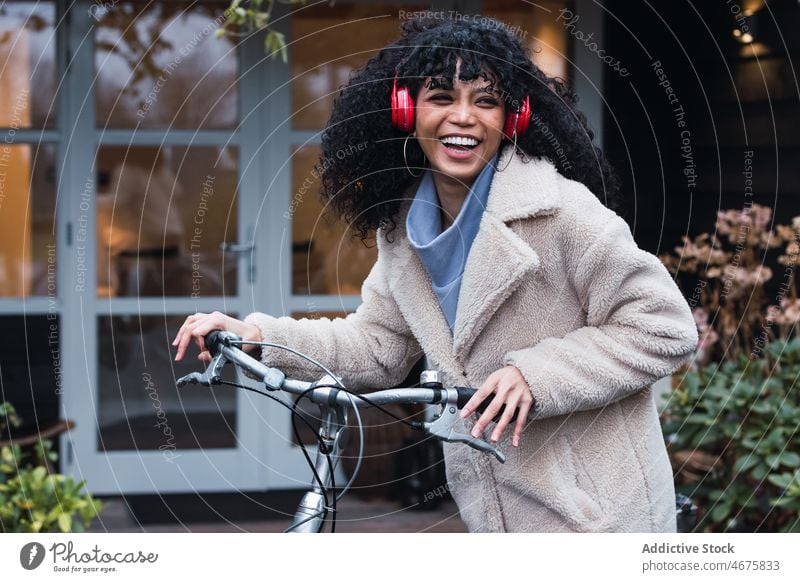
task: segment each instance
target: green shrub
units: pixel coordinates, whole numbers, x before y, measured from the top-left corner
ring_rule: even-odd
[[[49,471],[50,463],[57,461],[57,455],[52,449],[52,441],[41,438],[38,443],[29,450],[23,450],[19,445],[0,446],[0,532],[74,532],[83,531],[97,515],[102,508],[102,503],[83,490],[86,481],[75,482],[72,478]],[[20,425],[12,405],[3,402],[0,406],[0,420],[4,432],[6,427]]]
[[[704,511],[697,529],[703,531],[800,531],[800,389],[797,384],[800,379],[800,338],[789,341],[777,340],[769,343],[759,358],[753,360],[741,354],[736,362],[713,363],[686,373],[671,394],[664,415],[668,446],[677,477],[678,490],[692,497]]]

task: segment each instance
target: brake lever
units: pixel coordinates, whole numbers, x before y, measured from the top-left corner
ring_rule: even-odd
[[[222,369],[227,362],[227,360],[223,355],[221,351],[215,357],[214,355],[209,365],[203,373],[194,372],[180,378],[176,382],[176,386],[181,387],[189,383],[196,384],[200,384],[204,386],[220,385],[222,379],[221,374]]]
[[[451,388],[442,388],[446,395],[441,401],[442,409],[439,415],[431,422],[424,422],[423,426],[426,432],[442,440],[449,442],[458,442],[463,443],[479,451],[493,454],[499,462],[505,463],[506,457],[501,451],[484,440],[476,438],[470,435],[454,431],[454,425],[459,418],[457,410],[458,394],[456,390]]]

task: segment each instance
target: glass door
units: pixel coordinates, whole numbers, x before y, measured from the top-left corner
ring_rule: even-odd
[[[55,180],[60,140],[58,125],[64,121],[56,107],[60,58],[53,40],[58,19],[56,2],[4,2],[0,8],[0,330],[0,402],[8,402],[16,408],[24,425],[0,436],[0,440],[47,430],[59,422],[59,400],[64,387],[59,346],[61,329],[58,248],[56,237],[56,208],[58,199]]]
[[[259,163],[252,163],[259,129],[257,121],[240,122],[261,90],[257,73],[246,65],[250,53],[263,57],[263,43],[234,41],[214,36],[228,2],[155,2],[123,1],[109,5],[89,4],[71,11],[69,41],[74,63],[69,76],[73,122],[66,151],[67,166],[62,191],[70,198],[67,223],[72,265],[70,341],[75,343],[68,411],[77,424],[71,442],[70,469],[87,480],[89,489],[98,493],[133,493],[251,489],[260,486],[259,402],[232,388],[175,387],[175,378],[202,368],[194,349],[182,362],[175,362],[171,340],[188,314],[218,310],[240,318],[251,310],[256,280],[253,211],[259,189],[252,187],[261,179]]]

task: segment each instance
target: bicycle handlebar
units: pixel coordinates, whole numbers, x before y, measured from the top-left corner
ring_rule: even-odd
[[[234,345],[242,342],[238,335],[220,330],[213,330],[204,337],[205,344],[212,356],[212,361],[203,373],[194,372],[178,379],[175,383],[180,387],[188,383],[198,383],[208,386],[221,384],[221,369],[228,362],[232,362],[263,382],[264,386],[270,391],[281,390],[297,395],[303,394],[317,404],[359,408],[392,403],[415,403],[440,404],[442,409],[432,422],[421,423],[425,431],[443,440],[464,443],[483,452],[491,452],[500,462],[505,462],[505,456],[492,445],[469,435],[455,432],[454,426],[458,416],[456,410],[462,408],[475,393],[475,389],[464,387],[446,388],[437,382],[421,387],[389,389],[355,396],[338,387],[341,383],[327,374],[314,383],[287,378],[280,369],[268,367]],[[477,409],[478,413],[484,411],[492,401],[494,395],[489,395]],[[493,420],[498,421],[504,410],[503,405]],[[518,415],[516,410],[512,420]]]

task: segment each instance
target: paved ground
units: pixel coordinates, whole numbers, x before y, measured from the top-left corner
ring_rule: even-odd
[[[392,532],[399,533],[422,532],[467,532],[466,528],[459,516],[455,505],[452,501],[442,502],[436,510],[415,510],[402,508],[396,501],[376,500],[367,501],[345,497],[339,504],[338,511],[337,532]],[[139,524],[129,511],[125,502],[121,498],[109,499],[104,510],[89,530],[93,532],[281,532],[291,524],[289,519],[254,521],[168,524]]]

